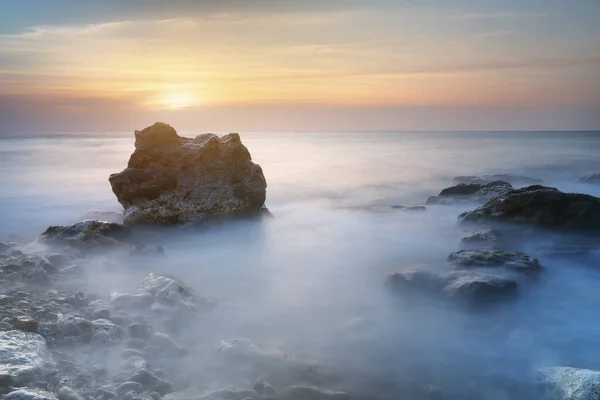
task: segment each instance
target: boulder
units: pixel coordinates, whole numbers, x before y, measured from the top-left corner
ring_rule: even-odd
[[[486,184],[463,183],[443,189],[437,196],[432,196],[427,199],[427,204],[453,204],[462,201],[477,201],[486,200],[496,196],[504,194],[512,190],[512,186],[508,182],[500,181],[494,181]]]
[[[53,394],[42,390],[36,389],[19,389],[10,392],[3,397],[2,400],[57,400],[57,397]]]
[[[173,385],[169,382],[161,378],[156,376],[146,369],[140,369],[131,375],[128,381],[136,382],[142,385],[145,390],[150,391],[155,391],[163,396],[169,393],[173,392]]]
[[[540,370],[538,374],[538,383],[544,399],[551,400],[597,400],[600,396],[600,371],[567,367],[551,367]]]
[[[461,250],[451,253],[447,259],[451,264],[458,268],[465,268],[488,267],[494,268],[501,267],[511,270],[526,272],[531,272],[539,270],[541,268],[538,260],[523,253],[517,252],[509,252],[497,250],[484,250],[472,249],[470,250]]]
[[[579,181],[580,183],[599,184],[600,184],[600,174],[592,174],[580,178]]]
[[[500,249],[504,247],[504,245],[501,233],[499,231],[492,229],[484,229],[475,232],[472,234],[461,239],[461,243],[463,247],[478,249],[483,249],[496,250]]]
[[[524,176],[520,175],[504,174],[489,174],[491,175],[475,176],[459,176],[454,178],[453,181],[458,184],[462,183],[469,184],[479,184],[484,185],[494,181],[504,181],[516,185],[526,185],[543,184],[543,181],[541,179]]]
[[[62,386],[56,393],[59,400],[85,400],[71,388],[68,386]]]
[[[13,330],[11,331],[0,332],[0,381],[12,385],[24,385],[34,380],[48,368],[52,366],[52,358],[43,337],[37,334]]]
[[[113,191],[125,210],[125,224],[174,224],[216,217],[240,215],[258,215],[265,202],[266,194],[266,181],[260,166],[252,162],[250,154],[237,133],[231,133],[220,138],[213,134],[204,134],[192,138],[180,137],[170,125],[163,123],[157,123],[140,131],[135,131],[135,152],[131,155],[127,168],[119,173],[112,174],[109,179]]]
[[[50,226],[40,237],[40,241],[48,244],[73,247],[82,250],[99,247],[114,247],[125,246],[120,240],[124,238],[127,233],[127,229],[116,223],[93,220],[87,220],[67,226]]]
[[[444,273],[438,273],[422,270],[411,270],[393,274],[388,277],[387,282],[388,286],[394,290],[404,294],[417,293],[423,293],[441,297],[472,302],[478,302],[497,299],[496,298],[513,295],[517,289],[517,282],[513,280],[483,274],[468,272]]]
[[[554,188],[536,185],[510,191],[505,194],[492,198],[482,206],[474,210],[465,212],[459,216],[459,220],[475,222],[482,221],[503,221],[535,224],[542,226],[557,228],[579,228],[600,229],[600,198],[585,194],[564,193]]]

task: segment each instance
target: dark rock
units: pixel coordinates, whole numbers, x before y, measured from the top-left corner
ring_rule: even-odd
[[[596,184],[600,184],[600,174],[592,174],[583,177],[579,179],[579,182],[584,183]]]
[[[107,309],[101,309],[93,313],[94,319],[110,319],[110,311]]]
[[[112,174],[109,179],[113,191],[125,209],[125,225],[142,223],[163,224],[174,224],[209,217],[259,213],[264,204],[266,195],[266,183],[261,167],[252,163],[250,153],[242,143],[238,134],[232,133],[220,138],[212,134],[206,134],[191,138],[180,137],[172,127],[163,123],[157,123],[140,131],[135,132],[135,151],[131,156],[127,168],[120,173]]]
[[[482,249],[499,250],[504,247],[504,242],[502,236],[500,232],[494,229],[483,229],[461,239],[461,244],[465,247],[469,248]]]
[[[130,337],[135,338],[139,338],[145,340],[149,340],[153,333],[152,327],[146,324],[136,322],[130,325],[129,325],[128,329]]]
[[[405,294],[416,293],[423,293],[473,302],[477,302],[491,300],[512,295],[516,292],[517,287],[517,283],[513,280],[501,278],[493,276],[467,272],[449,273],[437,273],[421,270],[412,270],[403,272],[395,273],[388,277],[387,282],[388,286],[395,290]]]
[[[600,229],[600,198],[584,194],[564,193],[554,188],[539,186],[530,186],[522,189],[513,190],[503,195],[493,198],[477,209],[463,213],[458,218],[462,221],[503,221],[536,224],[542,226],[558,228],[581,228]]]
[[[541,268],[538,260],[523,253],[517,252],[508,252],[497,250],[474,250],[462,250],[452,253],[448,257],[448,261],[455,266],[459,268],[492,267],[492,268],[503,267],[512,270],[526,272],[531,272],[539,270]]]
[[[122,225],[107,222],[92,220],[88,220],[67,226],[51,226],[40,236],[40,240],[45,243],[62,246],[70,246],[80,249],[87,249],[97,247],[115,247],[124,246],[120,240],[126,237],[127,231]]]
[[[464,183],[467,184],[479,184],[484,185],[494,181],[504,181],[510,183],[514,185],[526,185],[543,184],[543,180],[536,178],[531,178],[526,176],[506,174],[491,174],[493,175],[473,176],[459,176],[454,178],[454,182],[458,184]]]
[[[512,186],[508,182],[500,181],[495,181],[485,184],[467,184],[463,183],[444,189],[436,196],[432,196],[427,199],[427,204],[453,204],[458,201],[471,200],[477,200],[475,201],[485,200],[500,195],[504,194],[512,190]]]
[[[38,321],[30,317],[24,316],[15,318],[13,324],[14,328],[26,332],[37,333],[39,324]]]
[[[302,385],[297,385],[289,387],[285,390],[280,400],[349,400],[350,396],[343,392],[329,390],[312,386]]]
[[[598,400],[600,393],[600,371],[567,367],[553,367],[543,369],[538,372],[538,385],[542,393],[544,399],[555,400]]]

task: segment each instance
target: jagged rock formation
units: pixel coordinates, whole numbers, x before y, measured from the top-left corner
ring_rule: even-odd
[[[203,134],[193,138],[179,137],[174,128],[164,123],[157,123],[140,131],[135,132],[135,152],[131,155],[127,168],[119,173],[112,174],[109,179],[113,191],[125,209],[125,225],[149,223],[154,224],[173,224],[216,217],[239,215],[255,215],[260,213],[266,198],[266,181],[260,166],[252,162],[250,153],[242,143],[238,134],[231,133],[220,138],[213,134]]]
[[[489,200],[482,206],[474,210],[463,213],[458,218],[462,221],[507,221],[529,223],[552,227],[587,228],[600,229],[600,198],[585,194],[564,193],[555,188],[536,185],[510,191],[504,195],[500,195]]]

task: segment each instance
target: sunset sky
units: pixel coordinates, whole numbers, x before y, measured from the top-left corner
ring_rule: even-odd
[[[163,119],[181,130],[220,131],[330,129],[557,129],[600,129],[600,0],[510,0],[492,1],[442,0],[402,1],[304,0],[256,1],[63,0],[1,0],[0,9],[0,131],[129,131]]]

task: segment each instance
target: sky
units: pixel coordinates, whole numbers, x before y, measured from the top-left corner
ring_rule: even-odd
[[[600,130],[600,0],[362,0],[196,0],[1,0],[0,9],[0,131],[22,132],[55,131],[131,131],[161,120],[183,131],[328,130]]]

